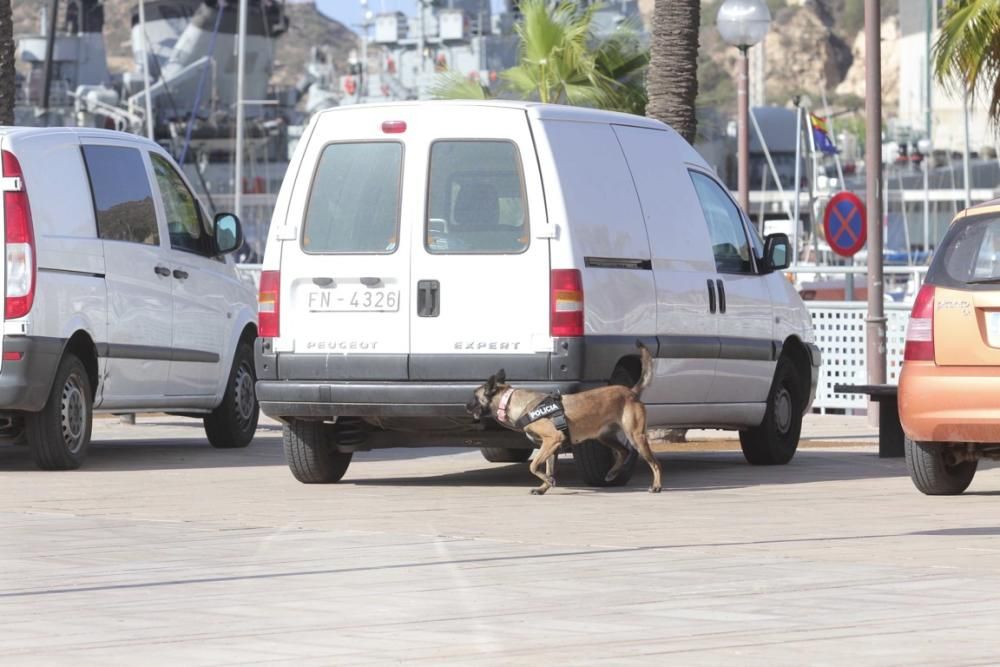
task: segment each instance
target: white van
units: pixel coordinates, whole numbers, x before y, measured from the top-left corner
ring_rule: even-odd
[[[223,256],[239,247],[242,237],[239,221],[227,213],[209,219],[174,161],[155,143],[133,135],[92,129],[0,127],[2,218],[7,262],[0,289],[5,298],[0,349],[0,438],[27,441],[41,469],[78,468],[87,453],[94,410],[112,412],[165,411],[203,418],[209,442],[216,447],[243,447],[250,443],[258,423],[252,345],[257,333],[254,294]]]
[[[303,135],[278,197],[265,254],[259,294],[260,338],[257,344],[258,398],[265,413],[283,421],[286,455],[293,474],[303,483],[340,480],[356,449],[453,444],[480,447],[492,461],[526,461],[529,441],[491,424],[476,426],[464,410],[473,389],[501,368],[516,386],[568,393],[609,383],[634,384],[639,373],[638,339],[656,356],[656,379],[643,396],[651,426],[738,428],[747,460],[757,464],[786,463],[797,448],[802,415],[812,404],[820,361],[807,311],[786,277],[774,270],[785,267],[791,252],[784,234],[762,241],[703,159],[669,126],[641,117],[564,106],[495,102],[405,102],[330,110],[316,115]],[[572,449],[586,483],[602,486],[613,457],[602,445],[589,443]]]

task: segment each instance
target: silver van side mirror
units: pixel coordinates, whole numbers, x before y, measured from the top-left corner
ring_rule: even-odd
[[[214,236],[217,254],[222,255],[235,251],[243,244],[243,235],[241,225],[238,218],[235,214],[227,213],[221,213],[215,216],[214,223]]]
[[[792,255],[790,242],[788,236],[783,233],[770,234],[765,237],[763,266],[765,274],[790,267],[791,255]]]

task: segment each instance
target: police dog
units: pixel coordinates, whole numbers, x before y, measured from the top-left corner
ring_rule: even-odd
[[[595,438],[614,453],[614,464],[606,476],[607,481],[614,479],[624,467],[629,450],[617,440],[622,433],[648,464],[653,473],[653,482],[648,490],[653,493],[661,492],[661,469],[650,448],[646,433],[646,409],[639,397],[652,381],[653,367],[651,353],[639,343],[642,369],[640,379],[633,387],[613,386],[602,387],[562,397],[569,438],[551,418],[541,417],[520,429],[540,447],[530,464],[530,471],[544,483],[539,487],[532,489],[531,494],[541,495],[556,484],[550,465],[544,475],[539,469],[543,463],[548,464],[567,439],[574,445]],[[486,413],[507,428],[515,429],[518,420],[544,402],[548,396],[540,392],[517,389],[506,383],[505,370],[501,370],[474,391],[474,395],[466,407],[477,421]]]

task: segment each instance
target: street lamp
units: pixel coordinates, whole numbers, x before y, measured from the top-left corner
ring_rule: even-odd
[[[749,72],[748,49],[761,41],[767,33],[772,18],[764,0],[726,0],[719,9],[717,16],[717,27],[724,41],[738,48],[741,53],[740,67],[738,81],[738,180],[739,202],[745,212],[749,212],[749,117],[748,84]]]

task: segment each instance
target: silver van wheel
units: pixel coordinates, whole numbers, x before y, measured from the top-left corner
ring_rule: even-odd
[[[68,352],[59,363],[47,401],[42,410],[25,416],[25,433],[38,467],[45,470],[66,470],[78,468],[85,458],[91,437],[93,392],[87,371],[82,361],[73,352]]]
[[[761,424],[753,428],[740,431],[741,448],[748,463],[755,465],[780,465],[788,463],[793,457],[797,449],[800,435],[807,390],[802,385],[791,358],[781,357],[778,361],[768,398],[765,414]]]
[[[61,398],[61,424],[64,443],[68,451],[72,454],[78,454],[85,441],[87,416],[88,410],[83,390],[78,379],[75,375],[70,375],[63,386]]]
[[[254,379],[253,370],[248,362],[244,360],[239,365],[233,383],[235,398],[236,417],[241,429],[245,429],[256,416],[257,405],[255,398]]]
[[[256,432],[259,418],[259,408],[255,393],[256,380],[253,363],[253,353],[249,344],[244,342],[239,345],[235,353],[222,402],[215,410],[204,418],[204,427],[210,444],[215,448],[224,449],[243,448],[251,443]]]

